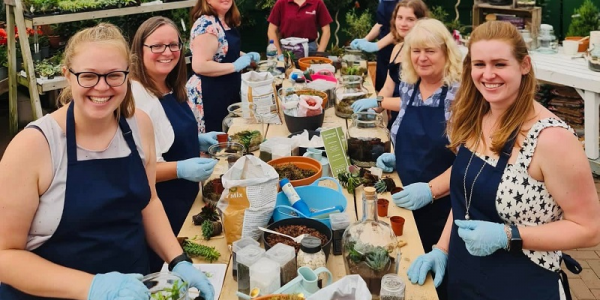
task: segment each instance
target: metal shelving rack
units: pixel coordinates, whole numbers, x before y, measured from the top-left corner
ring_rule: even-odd
[[[53,79],[43,80],[35,77],[32,55],[28,39],[19,39],[24,64],[25,76],[20,75],[17,71],[16,60],[16,42],[14,30],[7,30],[8,74],[7,82],[0,82],[0,89],[7,87],[9,94],[9,132],[13,135],[18,132],[17,95],[17,83],[27,86],[29,90],[34,120],[42,116],[39,94],[64,88],[66,84],[64,77],[58,76]],[[154,4],[76,13],[32,17],[24,16],[22,0],[3,0],[6,6],[7,22],[7,28],[17,27],[18,32],[26,32],[27,27],[34,28],[35,26],[70,22],[102,18],[114,17],[191,7],[196,4],[196,0],[188,0]],[[38,40],[36,32],[33,40]]]

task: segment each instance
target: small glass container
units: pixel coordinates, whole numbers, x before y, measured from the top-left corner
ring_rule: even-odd
[[[377,194],[374,187],[365,187],[363,190],[363,216],[361,220],[350,225],[345,231],[343,237],[343,258],[346,270],[346,274],[358,274],[365,280],[366,284],[374,299],[378,299],[381,288],[381,281],[384,275],[395,272],[397,259],[395,258],[397,253],[396,244],[396,237],[389,225],[378,220],[377,209]]]
[[[252,289],[257,288],[260,290],[260,295],[267,295],[271,294],[277,290],[281,287],[280,282],[280,264],[266,257],[262,257],[250,267],[250,285]]]
[[[589,50],[588,59],[588,65],[589,69],[596,72],[600,72],[600,42],[593,45],[592,46],[591,50]]]
[[[265,250],[255,245],[249,245],[237,252],[237,273],[238,291],[248,295],[250,292],[251,285],[250,280],[250,267],[260,259],[265,254]]]
[[[352,115],[352,122],[347,131],[348,143],[348,153],[351,163],[360,167],[367,168],[376,166],[377,158],[384,153],[390,153],[391,149],[391,145],[389,137],[389,132],[383,122],[383,118],[380,114],[372,112],[360,112]]]
[[[280,264],[280,274],[281,286],[286,284],[297,276],[297,267],[295,247],[290,246],[282,243],[278,243],[266,251],[266,257]]]
[[[143,284],[149,289],[151,295],[150,299],[163,299],[184,300],[188,300],[188,284],[179,276],[171,272],[159,272],[146,275],[142,279]]]
[[[223,119],[222,126],[223,132],[227,133],[229,129],[233,124],[234,120],[242,116],[242,110],[241,103],[235,103],[230,105],[229,105],[227,109],[228,111],[228,115]]]
[[[254,239],[249,237],[245,237],[233,242],[232,244],[233,262],[232,272],[234,280],[237,281],[237,263],[236,256],[239,251],[247,246],[252,245],[259,247],[260,243],[255,240]]]
[[[332,239],[333,249],[333,255],[342,255],[342,238],[345,230],[350,224],[350,219],[348,215],[344,212],[341,213],[334,213],[330,214],[330,220],[333,237]]]
[[[362,80],[368,74],[367,61],[362,51],[347,47],[344,49],[344,53],[342,57],[340,73],[343,75],[356,75],[361,76]]]
[[[351,75],[342,76],[341,82],[336,89],[335,109],[335,113],[338,117],[345,118],[350,118],[354,112],[351,107],[351,106],[355,101],[361,99],[366,98],[370,95],[368,91],[363,85],[363,80],[361,76]]]
[[[558,53],[558,44],[556,36],[554,35],[554,31],[552,25],[546,24],[540,24],[540,30],[539,34],[537,38],[538,41],[537,46],[538,46],[537,51],[543,53],[551,54]]]
[[[320,238],[309,236],[302,239],[302,240],[300,249],[297,254],[297,268],[304,266],[311,268],[313,271],[320,267],[326,267],[326,258],[325,254],[322,249],[321,242]],[[319,276],[319,287],[322,287],[323,280],[327,280],[326,274],[322,272]]]
[[[405,300],[405,284],[401,277],[396,274],[387,274],[383,276],[381,283],[380,300]]]

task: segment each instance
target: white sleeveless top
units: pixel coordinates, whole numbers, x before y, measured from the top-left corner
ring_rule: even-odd
[[[53,178],[47,191],[39,197],[39,205],[31,225],[27,240],[26,249],[30,251],[39,247],[50,238],[57,229],[62,216],[64,205],[66,187],[67,169],[68,161],[66,143],[67,145],[66,134],[52,116],[47,115],[39,119],[28,124],[26,128],[37,128],[44,134],[49,146],[51,155],[53,172]],[[87,150],[77,145],[77,154],[78,160],[90,160],[123,157],[128,156],[131,152],[128,145],[119,127],[112,140],[106,149],[99,151]],[[144,161],[144,155],[140,140],[138,125],[135,116],[126,120],[131,128],[133,138],[142,161]]]

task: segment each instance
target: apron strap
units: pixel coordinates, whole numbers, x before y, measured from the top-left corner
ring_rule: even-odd
[[[580,264],[568,254],[562,253],[562,259],[564,262],[567,269],[574,274],[578,274],[583,270]],[[565,295],[567,300],[572,300],[567,274],[561,269],[559,272],[560,279],[562,284]]]
[[[513,131],[510,138],[507,141],[502,149],[498,162],[496,165],[496,169],[500,169],[502,170],[505,168],[512,153],[512,149],[514,146],[519,129],[518,128]]]
[[[440,95],[440,99],[437,107],[444,107],[447,94],[448,90],[448,86],[444,85],[442,88],[441,94]],[[414,87],[414,89],[407,107],[412,106],[413,103],[418,89],[420,85],[421,81],[420,77]]]
[[[68,107],[67,116],[66,128],[67,148],[68,164],[73,164],[77,162],[77,150],[75,132],[74,108],[74,101],[72,100]]]
[[[420,85],[421,79],[419,78],[417,82],[414,86],[413,92],[410,99],[408,104],[407,107],[413,106],[412,105],[412,104],[415,98],[415,96],[418,90]]]
[[[438,108],[443,107],[445,106],[445,102],[448,90],[448,86],[444,85],[442,88],[441,94],[440,95],[440,99],[438,104]]]

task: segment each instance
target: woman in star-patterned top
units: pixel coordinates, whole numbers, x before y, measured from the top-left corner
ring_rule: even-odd
[[[600,205],[588,161],[572,129],[551,112],[534,101],[536,81],[525,43],[514,26],[503,22],[487,22],[473,31],[465,60],[461,86],[453,106],[448,128],[450,148],[459,150],[452,169],[450,186],[452,209],[442,236],[432,251],[416,259],[409,269],[408,276],[411,281],[422,283],[430,269],[438,278],[448,271],[448,299],[570,299],[567,277],[560,267],[562,261],[573,273],[581,270],[577,262],[560,251],[570,249],[595,246],[600,242]]]

